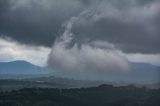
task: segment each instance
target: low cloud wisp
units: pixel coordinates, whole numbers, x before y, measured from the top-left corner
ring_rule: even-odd
[[[50,49],[46,47],[40,46],[35,46],[22,44],[10,38],[6,37],[0,37],[0,61],[10,61],[21,60],[25,60],[32,63],[33,64],[41,66],[45,66],[46,65],[47,57],[50,51]]]

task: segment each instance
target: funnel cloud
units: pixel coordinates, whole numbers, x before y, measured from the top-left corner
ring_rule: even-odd
[[[64,25],[64,32],[61,37],[57,39],[52,48],[52,50],[50,54],[48,59],[48,63],[49,67],[53,68],[61,74],[72,77],[76,76],[84,78],[91,77],[106,77],[104,76],[108,74],[121,73],[125,73],[130,70],[129,69],[129,64],[127,59],[119,53],[119,50],[114,47],[115,46],[107,42],[97,41],[92,42],[88,42],[78,45],[75,41],[73,44],[74,37],[71,31],[72,29],[72,25],[79,20],[79,18],[83,17],[83,15],[87,15],[83,13],[78,16],[79,17],[74,17]]]

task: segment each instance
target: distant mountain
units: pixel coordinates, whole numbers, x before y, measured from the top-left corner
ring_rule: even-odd
[[[93,80],[88,79],[88,81],[86,80],[76,80],[76,78],[74,79],[60,78],[61,76],[58,77],[55,73],[51,74],[44,68],[37,66],[25,61],[14,61],[12,62],[0,62],[0,83],[1,87],[3,84],[3,88],[8,89],[14,88],[14,89],[18,88],[29,87],[51,87],[49,88],[56,87],[64,88],[79,87],[83,87],[96,86],[102,84],[112,84],[118,86],[131,84],[135,84],[138,86],[145,85],[151,88],[159,88],[160,86],[160,77],[159,79],[160,73],[160,67],[158,66],[153,65],[144,63],[131,63],[131,70],[126,73],[110,74],[106,75],[106,77],[103,81],[100,79],[92,81]],[[1,81],[1,79],[7,79],[6,81],[4,80]],[[12,79],[13,80],[8,80],[8,79]]]
[[[42,68],[38,66],[37,66],[25,61],[17,60],[19,61],[5,62],[0,62],[0,73],[1,75],[5,74],[12,75],[35,75],[40,74],[38,75],[43,74],[47,74],[49,73]]]
[[[158,66],[146,63],[130,63],[130,70],[128,72],[124,73],[120,73],[111,75],[109,74],[106,76],[106,80],[109,80],[111,82],[119,82],[117,83],[122,82],[119,84],[123,83],[127,83],[142,84],[152,84],[159,83],[160,81],[160,66]]]
[[[131,63],[131,70],[128,72],[124,73],[120,72],[115,74],[108,74],[106,75],[104,80],[114,83],[112,82],[120,83],[118,82],[125,83],[131,83],[144,84],[148,84],[159,83],[160,81],[160,66],[150,65],[152,64],[140,63]],[[39,66],[37,66],[25,61],[14,61],[12,62],[0,62],[0,79],[17,78],[32,78],[43,77],[54,76],[59,77],[55,74],[57,73],[49,74],[49,71],[46,71],[46,69]],[[103,80],[101,79],[94,79],[97,80]],[[89,78],[88,80],[90,80]]]
[[[151,64],[143,63],[131,63],[131,71],[129,76],[130,80],[133,80],[135,82],[139,82],[141,81],[143,83],[149,83],[156,82],[160,82],[160,66],[156,66]]]
[[[131,63],[132,68],[137,69],[141,69],[145,70],[143,69],[148,70],[159,70],[160,72],[160,66],[158,66],[146,63]]]

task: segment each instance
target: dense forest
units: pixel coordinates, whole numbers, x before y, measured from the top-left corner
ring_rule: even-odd
[[[133,86],[132,85],[128,86],[115,87],[111,85],[102,85],[98,87],[82,88],[63,89],[53,88],[25,88],[20,90],[16,90],[1,92],[0,95],[0,106],[160,106],[160,89],[149,89],[144,87],[140,88],[137,88]]]

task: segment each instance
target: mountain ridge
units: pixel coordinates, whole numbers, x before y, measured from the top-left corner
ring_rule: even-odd
[[[23,75],[28,74],[48,74],[48,72],[43,69],[43,67],[38,66],[23,60],[15,60],[17,61],[5,62],[0,62],[0,74],[25,74]]]
[[[130,69],[129,73],[122,73],[111,75],[110,74],[106,75],[106,79],[107,81],[111,81],[115,82],[120,81],[126,82],[128,81],[132,83],[151,83],[155,82],[156,83],[160,81],[159,77],[160,73],[160,66],[156,66],[151,64],[145,63],[133,63],[132,61],[131,66],[131,71]],[[53,73],[51,74],[47,69],[43,67],[37,66],[33,64],[23,60],[16,60],[18,61],[4,62],[0,62],[0,76],[4,78],[8,78],[7,76],[11,76],[9,78],[13,78],[11,77],[17,78],[15,77],[20,78],[17,76],[27,76],[27,78],[32,75],[34,78],[34,75],[44,75],[51,76],[49,75],[56,76],[56,72],[55,74]],[[99,80],[101,80],[100,78]]]

